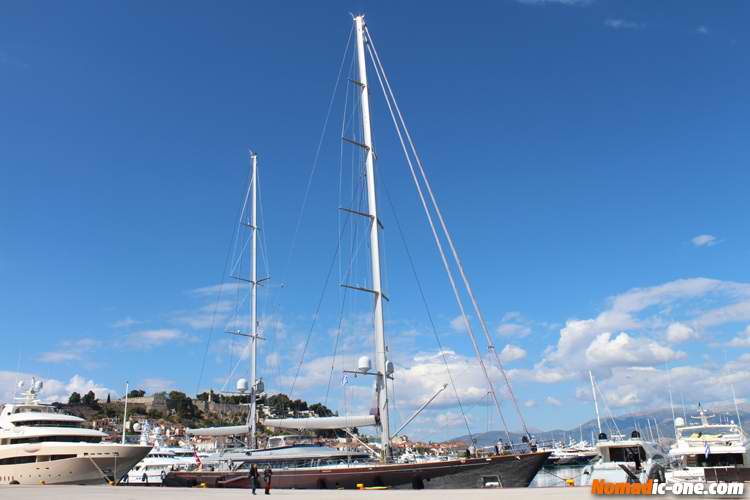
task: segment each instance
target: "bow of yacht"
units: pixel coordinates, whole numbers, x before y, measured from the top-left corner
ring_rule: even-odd
[[[85,419],[59,412],[54,406],[42,403],[38,398],[43,386],[42,381],[32,380],[30,387],[13,403],[3,405],[0,411],[0,484],[102,484],[123,476],[150,451],[151,446],[130,445],[107,442],[108,434],[84,427]]]

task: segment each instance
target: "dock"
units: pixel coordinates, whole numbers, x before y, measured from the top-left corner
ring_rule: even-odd
[[[272,490],[271,495],[266,497],[261,489],[256,496],[260,498],[281,497],[287,499],[298,498],[302,500],[341,500],[371,498],[394,500],[420,499],[453,500],[481,499],[526,500],[530,497],[553,500],[558,499],[568,499],[591,498],[590,488],[582,487],[561,487],[556,488],[469,489],[465,490],[434,489],[416,490]],[[160,487],[39,485],[41,486],[0,486],[0,499],[15,500],[144,500],[242,499],[247,500],[253,497],[248,489],[164,488]]]

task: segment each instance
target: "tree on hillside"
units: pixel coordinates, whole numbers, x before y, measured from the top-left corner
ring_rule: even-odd
[[[181,418],[194,418],[197,416],[198,412],[192,401],[185,393],[178,391],[171,391],[168,396],[174,408],[176,415]]]
[[[70,396],[68,402],[68,404],[80,404],[81,402],[81,397],[79,393],[77,392],[73,392]]]
[[[87,406],[92,407],[97,406],[96,397],[95,393],[94,392],[90,390],[81,398],[81,402]]]
[[[334,415],[334,413],[324,405],[320,403],[316,403],[309,405],[309,409],[315,413],[319,417],[330,417]]]
[[[134,389],[129,392],[128,395],[129,398],[135,398],[144,397],[145,395],[145,391],[138,389]]]
[[[108,403],[106,404],[110,404],[111,402],[111,397],[109,393],[108,393],[106,402]]]

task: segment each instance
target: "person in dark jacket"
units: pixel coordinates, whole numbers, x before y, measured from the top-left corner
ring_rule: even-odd
[[[268,495],[270,494],[272,475],[274,474],[273,473],[271,468],[269,464],[265,469],[263,473],[265,484],[265,494]]]
[[[260,475],[256,464],[252,463],[250,467],[249,472],[249,477],[251,485],[252,490],[252,494],[254,495],[256,494],[256,490],[259,486],[259,479]]]

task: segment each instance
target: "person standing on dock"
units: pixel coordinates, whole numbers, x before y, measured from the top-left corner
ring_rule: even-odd
[[[251,485],[252,490],[252,494],[254,495],[256,494],[256,490],[259,486],[259,477],[260,475],[256,464],[252,463],[250,467],[249,472],[249,477]]]
[[[263,474],[265,483],[265,494],[268,495],[270,494],[272,475],[274,474],[273,473],[271,468],[269,464],[265,469]]]

